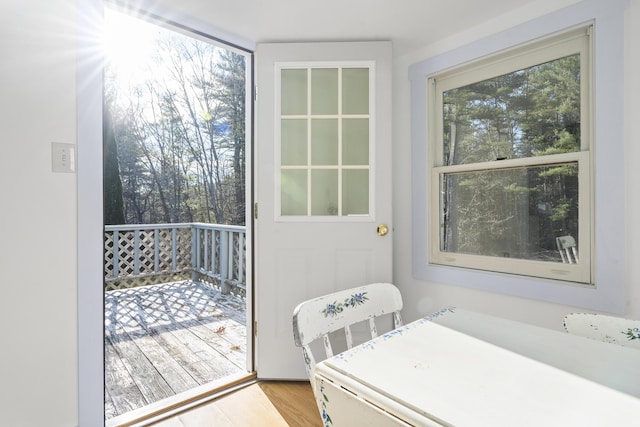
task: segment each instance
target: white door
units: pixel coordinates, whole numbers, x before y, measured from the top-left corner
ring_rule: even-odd
[[[312,297],[373,282],[388,282],[392,280],[392,232],[384,233],[385,226],[392,231],[391,180],[391,44],[387,42],[365,42],[361,43],[263,44],[257,48],[256,155],[256,186],[257,218],[255,223],[256,255],[256,367],[259,378],[268,379],[301,379],[306,377],[301,351],[293,345],[292,314],[297,304]]]

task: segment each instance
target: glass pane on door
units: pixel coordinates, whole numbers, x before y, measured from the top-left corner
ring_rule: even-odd
[[[369,114],[369,68],[349,68],[343,70],[343,95],[342,99],[343,113],[348,114]]]
[[[339,86],[339,76],[338,69],[332,68],[327,69],[321,68],[316,69],[311,69],[311,113],[315,115],[338,114]]]
[[[342,143],[343,164],[348,165],[369,165],[369,119],[355,118],[357,119],[344,119],[342,123],[343,145]]]
[[[303,69],[289,69],[287,70],[282,70],[281,83],[281,89],[282,93],[281,100],[282,115],[306,114],[307,108],[307,71]]]
[[[369,193],[361,190],[369,187],[369,179],[368,170],[345,170],[343,174],[343,211],[345,215],[365,215],[368,213],[369,199]]]
[[[339,123],[337,119],[311,119],[311,165],[338,165],[339,156],[338,146],[339,148],[339,140],[338,129]]]
[[[368,215],[370,211],[370,161],[371,127],[370,104],[370,67],[352,67],[346,66],[281,68],[280,73],[280,166],[280,216],[328,216],[339,217]]]
[[[281,123],[281,165],[305,165],[307,160],[307,121],[298,119],[284,119]]]

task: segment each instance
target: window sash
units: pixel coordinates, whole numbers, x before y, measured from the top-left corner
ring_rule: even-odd
[[[552,279],[590,285],[592,281],[591,238],[593,228],[591,195],[592,189],[591,172],[592,162],[590,151],[592,143],[591,78],[592,57],[591,52],[591,27],[584,27],[564,34],[551,37],[451,70],[430,77],[427,87],[430,108],[429,129],[431,170],[429,208],[429,224],[431,240],[428,245],[428,263],[433,264]],[[440,186],[442,176],[450,173],[501,170],[512,168],[551,165],[567,162],[578,162],[578,203],[580,207],[578,214],[578,248],[580,263],[572,264],[445,252],[441,250],[441,218],[444,209],[441,205]],[[581,121],[581,151],[578,152],[447,166],[443,166],[443,92],[568,56],[579,53],[581,60],[581,103],[580,107]]]
[[[430,228],[430,235],[436,237],[431,240],[429,257],[430,263],[544,278],[583,283],[591,283],[591,245],[590,238],[591,232],[590,215],[584,210],[591,210],[590,171],[591,157],[589,151],[521,159],[438,167],[433,168],[431,173]],[[561,263],[456,253],[441,250],[441,216],[443,209],[440,196],[440,185],[442,176],[450,173],[469,172],[494,171],[533,166],[551,166],[575,161],[578,165],[578,198],[580,208],[578,218],[578,251],[581,261],[577,264],[565,264]]]
[[[581,150],[589,150],[592,144],[591,131],[592,115],[591,108],[592,42],[591,37],[592,27],[590,26],[547,39],[503,53],[497,58],[493,56],[468,65],[438,74],[429,78],[428,95],[431,107],[431,113],[429,117],[430,140],[438,143],[431,144],[432,160],[432,166],[441,166],[443,157],[443,94],[447,91],[465,86],[555,60],[575,54],[580,54],[581,62],[581,128]]]

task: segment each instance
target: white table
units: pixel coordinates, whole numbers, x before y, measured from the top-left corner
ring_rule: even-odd
[[[640,426],[640,351],[494,317],[451,308],[419,320],[324,361],[316,366],[314,386],[327,419],[326,426],[384,426],[388,425],[521,427],[526,426]]]

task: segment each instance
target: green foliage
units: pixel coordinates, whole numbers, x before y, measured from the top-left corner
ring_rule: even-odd
[[[140,81],[132,82],[108,68],[105,80],[107,93],[105,108],[113,117],[113,126],[119,164],[124,217],[121,223],[200,222],[245,225],[245,60],[243,56],[207,43],[168,31],[159,31],[151,60]]]
[[[443,165],[465,164],[576,152],[580,150],[580,55],[574,55],[447,91],[443,95]],[[573,163],[552,166],[522,168],[460,174],[445,181],[443,245],[444,250],[487,255],[545,259],[545,253],[555,252],[555,236],[563,234],[577,235],[577,166]]]
[[[566,199],[556,203],[552,210],[551,220],[556,221],[561,221],[567,218],[572,207],[572,201]]]

